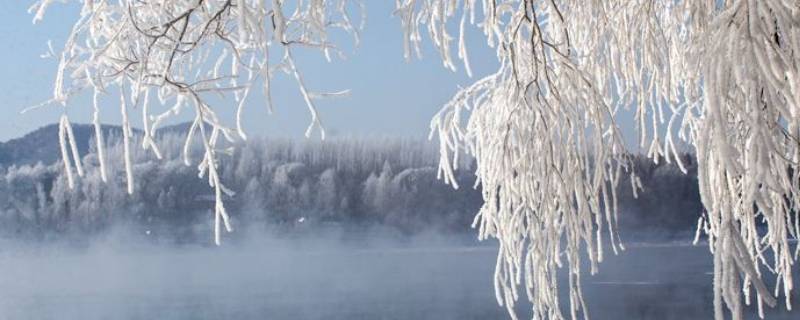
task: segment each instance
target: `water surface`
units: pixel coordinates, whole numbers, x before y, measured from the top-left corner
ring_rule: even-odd
[[[326,240],[299,242],[291,240],[262,239],[217,247],[122,244],[97,244],[82,248],[62,246],[27,246],[23,248],[3,246],[0,256],[0,319],[395,319],[508,319],[506,311],[495,301],[492,282],[496,248],[489,243],[477,246],[439,238],[434,241],[395,243],[385,241],[374,244],[343,244]],[[622,255],[606,257],[598,275],[584,277],[584,290],[592,319],[708,319],[712,317],[711,277],[711,258],[706,248],[680,243],[654,245],[630,244]],[[800,314],[784,312],[782,308],[768,312],[768,319],[798,319]],[[519,313],[522,319],[528,317],[527,305],[520,302]]]

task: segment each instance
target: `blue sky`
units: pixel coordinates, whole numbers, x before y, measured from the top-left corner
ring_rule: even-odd
[[[392,16],[394,1],[370,1],[366,4],[368,17],[360,48],[346,51],[348,60],[336,60],[328,64],[319,53],[299,54],[299,65],[310,87],[316,91],[335,91],[351,89],[349,97],[319,101],[319,107],[328,135],[351,136],[399,136],[420,137],[427,136],[430,119],[458,88],[472,82],[461,69],[455,73],[443,68],[438,55],[429,45],[423,53],[423,59],[407,61],[403,58],[401,28],[398,19]],[[6,46],[0,53],[3,75],[0,79],[0,98],[6,111],[0,121],[0,142],[22,135],[43,125],[56,122],[64,110],[57,105],[23,114],[18,111],[46,100],[51,96],[56,66],[55,59],[43,59],[39,56],[46,51],[48,40],[52,40],[56,51],[62,47],[69,29],[78,16],[79,5],[77,1],[53,4],[43,22],[32,25],[27,1],[1,1],[0,9],[0,42]],[[245,128],[250,135],[269,135],[285,137],[302,137],[310,117],[297,88],[287,76],[281,75],[276,81],[274,94],[276,113],[268,116],[263,101],[253,101],[248,105],[245,115]],[[476,78],[488,74],[497,66],[493,50],[486,47],[481,35],[475,30],[467,40],[471,53],[472,66]],[[91,109],[86,98],[77,98],[67,109],[72,122],[88,123]],[[102,122],[119,123],[118,106],[113,98],[108,100],[102,112]],[[221,111],[224,119],[233,120],[233,112]],[[142,120],[136,116],[133,123],[138,127]],[[177,120],[188,119],[191,114]]]

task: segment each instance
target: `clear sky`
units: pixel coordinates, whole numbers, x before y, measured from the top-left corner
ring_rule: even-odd
[[[454,73],[444,68],[438,55],[429,45],[425,50],[423,60],[406,61],[403,56],[400,21],[392,15],[394,1],[365,1],[367,9],[367,21],[360,47],[347,51],[347,60],[335,60],[328,64],[319,53],[300,55],[298,66],[304,74],[310,88],[316,91],[336,91],[350,89],[351,93],[347,98],[320,100],[318,107],[329,135],[359,136],[401,136],[420,137],[427,136],[430,119],[458,88],[472,82],[461,69]],[[78,16],[79,2],[73,1],[53,4],[43,22],[33,26],[31,15],[26,12],[30,1],[0,1],[0,41],[5,47],[0,52],[0,69],[4,73],[0,79],[0,100],[6,112],[0,119],[0,141],[18,137],[41,126],[56,122],[64,108],[53,106],[23,114],[18,113],[24,108],[47,100],[51,95],[57,62],[53,59],[43,59],[39,56],[47,50],[47,40],[51,40],[57,52],[62,46],[70,28]],[[297,88],[287,76],[280,75],[274,90],[276,114],[267,115],[263,101],[251,101],[245,115],[245,128],[250,135],[270,135],[286,137],[301,137],[310,118]],[[481,35],[477,31],[467,38],[475,78],[486,75],[496,67],[496,60],[492,49],[487,48]],[[78,98],[70,105],[67,112],[73,122],[89,123],[91,109],[86,98]],[[118,106],[109,102],[102,114],[102,122],[119,123]],[[232,111],[222,111],[223,118],[232,122]],[[138,127],[141,123],[140,117],[135,117],[133,124]]]

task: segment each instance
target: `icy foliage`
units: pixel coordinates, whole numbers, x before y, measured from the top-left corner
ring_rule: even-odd
[[[603,257],[601,234],[609,229],[611,249],[622,248],[615,240],[616,202],[615,186],[630,163],[616,122],[626,115],[619,110],[633,109],[641,144],[653,158],[676,162],[685,172],[673,136],[697,147],[701,196],[707,212],[701,226],[708,234],[715,261],[714,288],[716,318],[723,319],[725,306],[734,319],[742,319],[742,302],[774,305],[781,288],[790,309],[791,267],[796,257],[788,242],[798,233],[798,183],[800,94],[798,85],[800,8],[795,0],[658,1],[498,0],[397,0],[398,10],[405,28],[406,55],[419,50],[425,28],[447,67],[455,70],[452,49],[471,73],[464,42],[465,22],[477,26],[496,50],[500,69],[458,92],[433,120],[432,127],[442,144],[440,175],[452,183],[453,160],[462,152],[476,156],[485,203],[475,220],[482,238],[495,237],[502,243],[495,276],[498,302],[506,305],[512,316],[522,288],[533,305],[534,318],[562,319],[556,271],[567,259],[570,318],[586,313],[580,286],[582,248],[594,273]],[[761,276],[766,269],[780,278],[772,294]],[[450,34],[453,24],[459,26],[455,36]]]
[[[481,26],[489,44],[496,47],[500,66],[498,71],[461,90],[432,121],[432,129],[442,143],[440,175],[448,182],[460,153],[465,152],[477,157],[477,175],[482,186],[485,203],[475,219],[481,238],[496,237],[501,244],[495,277],[498,300],[515,319],[514,305],[523,293],[533,303],[534,318],[564,319],[558,295],[557,269],[566,264],[569,276],[569,317],[587,314],[580,287],[583,249],[593,274],[603,258],[604,227],[608,229],[609,242],[613,250],[623,249],[615,233],[617,205],[616,184],[627,171],[629,159],[616,118],[619,108],[634,105],[642,124],[649,117],[654,122],[660,122],[663,108],[678,100],[678,93],[662,75],[671,75],[670,51],[653,46],[676,32],[664,33],[658,22],[673,9],[659,2],[643,1],[462,1],[406,1],[399,4],[404,23],[412,29],[406,36],[412,48],[419,48],[420,25],[427,23],[429,33],[447,65],[453,69],[447,26],[450,17]],[[663,146],[654,138],[652,155],[659,156],[675,149],[670,139]],[[459,57],[468,65],[464,43],[464,27],[459,27]],[[641,141],[646,142],[649,127],[643,124]],[[630,34],[641,34],[641,38],[630,38]]]
[[[699,23],[694,32],[699,34],[689,53],[696,70],[702,75],[702,93],[692,134],[698,157],[700,191],[707,212],[703,226],[710,237],[714,260],[715,313],[720,320],[725,305],[736,319],[742,319],[742,295],[747,305],[755,301],[761,314],[763,302],[774,307],[782,290],[786,308],[791,310],[790,294],[793,286],[791,269],[798,252],[790,249],[789,240],[797,237],[800,230],[798,211],[800,204],[800,80],[798,74],[800,63],[800,3],[793,1],[735,1],[720,8],[697,6],[697,16],[709,15],[707,24]],[[773,293],[762,280],[762,266],[778,276]],[[754,287],[757,296],[751,296]]]
[[[218,153],[224,151],[220,145],[221,140],[233,141],[247,138],[241,126],[242,107],[253,92],[261,89],[270,110],[270,80],[275,72],[284,72],[295,79],[312,117],[306,135],[310,136],[314,129],[319,129],[324,139],[324,131],[316,110],[315,102],[318,98],[342,93],[315,93],[305,86],[302,75],[293,58],[293,52],[301,48],[319,49],[329,61],[332,55],[341,53],[329,39],[329,32],[340,30],[352,35],[357,43],[362,18],[350,16],[361,11],[359,2],[346,0],[272,1],[195,0],[121,1],[83,0],[80,17],[72,28],[60,57],[52,100],[42,105],[54,103],[68,107],[71,98],[87,91],[94,92],[95,124],[98,128],[99,95],[115,95],[119,97],[123,125],[128,193],[133,194],[135,185],[131,167],[130,122],[129,111],[141,112],[146,135],[141,146],[153,151],[158,158],[161,154],[153,139],[161,122],[188,109],[194,111],[195,117],[186,145],[193,139],[200,139],[206,150],[198,165],[201,177],[206,177],[216,196],[216,227],[215,238],[219,241],[221,226],[230,232],[231,228],[222,195],[230,193],[218,176]],[[237,107],[235,123],[230,126],[217,116],[217,107],[211,105],[210,95],[222,96],[222,108],[231,104]],[[41,20],[54,0],[39,0],[29,9],[34,15],[34,22]],[[148,105],[151,99],[172,107],[161,114],[149,114]],[[98,134],[97,147],[103,180],[107,180],[102,138]],[[69,132],[69,123],[65,116],[62,120],[62,140],[75,148]],[[70,187],[74,184],[66,145],[61,144]],[[74,165],[79,176],[83,175],[78,154],[73,154]],[[188,153],[185,157],[187,165],[191,163]]]
[[[639,184],[617,122],[631,112],[638,129],[638,141],[653,159],[674,162],[685,172],[675,137],[697,148],[699,185],[706,213],[699,227],[707,233],[714,258],[714,307],[717,318],[723,318],[726,307],[734,319],[742,319],[743,302],[774,305],[782,294],[789,309],[792,284],[790,269],[797,255],[788,241],[797,237],[800,170],[800,82],[798,78],[800,39],[800,5],[794,0],[396,0],[396,13],[403,25],[406,56],[421,52],[422,34],[426,31],[446,67],[455,71],[457,59],[471,75],[465,34],[475,26],[496,51],[500,69],[459,91],[432,121],[433,132],[441,142],[440,176],[457,187],[454,171],[463,153],[474,156],[485,203],[474,221],[481,238],[496,238],[501,244],[495,277],[497,298],[515,318],[514,306],[523,293],[533,305],[534,318],[563,319],[562,302],[558,300],[557,270],[564,265],[568,273],[569,317],[587,316],[580,287],[583,260],[587,259],[593,274],[603,258],[604,236],[614,251],[623,248],[616,237],[617,185],[626,174],[635,193]],[[73,28],[60,59],[53,101],[64,104],[80,91],[113,92],[121,97],[122,114],[142,104],[148,137],[154,136],[161,120],[189,106],[197,114],[187,142],[198,134],[205,149],[199,168],[215,189],[217,238],[222,225],[229,229],[218,165],[219,140],[245,139],[240,123],[241,108],[256,84],[263,87],[268,105],[271,73],[281,70],[295,79],[312,117],[307,134],[321,125],[314,103],[317,98],[341,93],[316,93],[307,89],[292,53],[297,46],[321,50],[327,58],[337,50],[327,39],[330,29],[341,29],[359,38],[350,13],[357,10],[345,0],[244,1],[222,0],[98,1],[84,0],[81,17]],[[205,97],[211,93],[223,95],[238,108],[235,130],[225,126]],[[67,173],[71,177],[69,122],[61,119],[62,152]],[[146,114],[148,93],[174,108],[153,118]],[[41,0],[30,9],[38,21],[53,0]],[[772,293],[761,275],[766,271],[779,276]],[[149,137],[142,144],[158,154],[158,149]],[[127,179],[132,192],[133,175]]]

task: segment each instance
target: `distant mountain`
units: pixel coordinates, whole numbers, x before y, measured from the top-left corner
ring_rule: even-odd
[[[8,167],[12,165],[18,165],[34,164],[40,162],[44,164],[53,164],[61,158],[58,136],[58,124],[50,124],[35,130],[21,137],[4,142],[0,142],[0,166]],[[90,124],[81,124],[73,123],[72,127],[75,137],[79,153],[83,155],[89,152],[90,145],[94,137],[94,126]],[[123,135],[120,125],[102,125],[101,127],[105,138]],[[171,126],[167,126],[159,129],[159,133],[176,132],[185,132],[191,124],[187,123],[181,123]],[[135,135],[141,134],[141,130],[133,129]]]

